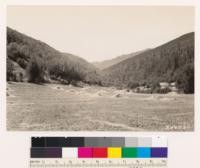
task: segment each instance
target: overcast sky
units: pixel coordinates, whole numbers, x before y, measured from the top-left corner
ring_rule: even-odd
[[[194,7],[171,7],[139,6],[141,7],[133,6],[106,6],[108,7],[102,6],[97,7],[91,6],[46,6],[9,6],[7,12],[7,22],[8,26],[39,40],[45,42],[56,49],[65,52],[71,53],[84,58],[89,61],[100,61],[113,58],[120,55],[158,46],[177,37],[186,33],[194,31]]]

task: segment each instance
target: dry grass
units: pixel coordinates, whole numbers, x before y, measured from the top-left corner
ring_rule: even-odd
[[[194,131],[194,95],[178,95],[138,94],[132,93],[121,90],[116,90],[112,88],[97,87],[97,86],[81,88],[76,88],[72,86],[50,84],[46,85],[40,85],[25,83],[12,83],[7,85],[7,130],[37,130],[45,131],[49,130],[58,131],[94,130],[103,131]]]

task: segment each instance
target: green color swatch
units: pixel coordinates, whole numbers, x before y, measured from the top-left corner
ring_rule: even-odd
[[[137,156],[137,149],[132,147],[124,147],[126,148],[122,148],[122,158],[136,158]]]

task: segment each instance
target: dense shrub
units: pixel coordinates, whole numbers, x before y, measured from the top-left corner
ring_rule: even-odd
[[[32,57],[29,63],[27,68],[28,80],[30,82],[36,83],[40,83],[45,82],[45,75],[46,67],[43,59],[42,59],[38,57]]]
[[[176,80],[177,86],[179,90],[185,93],[194,93],[194,65],[192,64],[188,64],[181,68],[182,69],[178,71]]]
[[[15,76],[14,75],[14,71],[13,73],[14,69],[14,66],[12,62],[8,57],[7,59],[7,79],[8,81],[12,80],[10,81],[14,80]]]

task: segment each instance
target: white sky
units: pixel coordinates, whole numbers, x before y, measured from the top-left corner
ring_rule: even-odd
[[[12,28],[18,31],[26,34],[34,38],[45,42],[56,49],[65,52],[71,53],[84,58],[89,61],[100,61],[113,58],[120,55],[158,46],[175,38],[186,33],[194,31],[194,8],[187,6],[188,7],[181,6],[177,7],[167,6],[163,7],[147,6],[102,6],[10,6],[7,10],[7,25]]]

